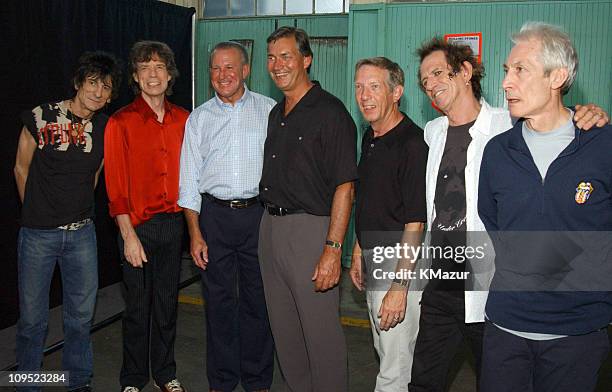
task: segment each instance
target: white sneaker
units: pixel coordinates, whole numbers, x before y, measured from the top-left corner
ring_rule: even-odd
[[[140,392],[140,389],[136,387],[131,386],[127,386],[121,391],[124,392]]]
[[[162,386],[154,385],[158,388],[163,392],[186,392],[186,391],[182,386],[178,379],[174,379]]]

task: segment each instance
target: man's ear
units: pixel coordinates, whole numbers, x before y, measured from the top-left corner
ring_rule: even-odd
[[[472,64],[468,61],[464,61],[462,64],[461,69],[461,77],[466,85],[467,83],[471,81],[471,80],[473,73],[473,68]]]
[[[393,90],[393,101],[394,103],[398,102],[401,98],[403,94],[404,90],[404,86],[398,85]]]
[[[556,90],[560,89],[565,83],[569,76],[567,68],[554,68],[550,73],[549,77],[552,89]]]
[[[312,56],[305,56],[304,59],[304,68],[307,69],[311,65],[312,61]]]
[[[243,78],[245,81],[250,73],[250,65],[248,64],[244,64],[243,66],[242,64]]]

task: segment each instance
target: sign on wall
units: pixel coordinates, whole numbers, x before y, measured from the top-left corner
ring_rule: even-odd
[[[471,48],[479,63],[481,63],[482,43],[482,32],[476,32],[474,33],[448,34],[445,35],[444,38],[447,42],[459,45],[466,45]]]

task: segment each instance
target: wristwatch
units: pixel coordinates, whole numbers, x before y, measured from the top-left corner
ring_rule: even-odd
[[[339,242],[337,242],[329,239],[325,241],[325,245],[336,249],[340,249],[342,248],[342,244]]]
[[[408,279],[396,278],[394,280],[393,278],[393,283],[395,283],[403,287],[407,287],[409,283],[409,281]]]

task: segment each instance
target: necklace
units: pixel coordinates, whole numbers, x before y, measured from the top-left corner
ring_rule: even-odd
[[[73,100],[71,98],[68,102],[68,109],[67,113],[71,122],[71,136],[76,138],[79,134],[84,131],[80,131],[85,128],[86,124],[91,120],[89,119],[82,118],[74,114],[72,107]]]

